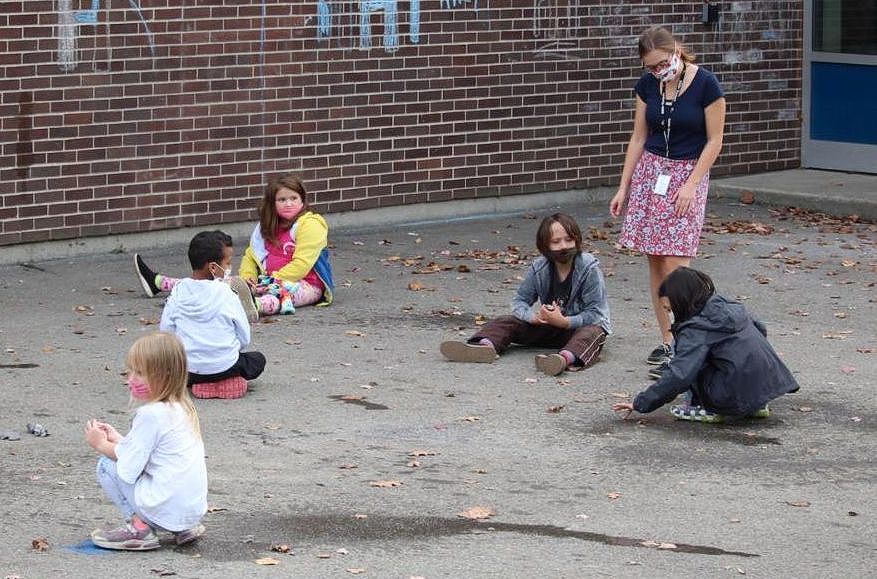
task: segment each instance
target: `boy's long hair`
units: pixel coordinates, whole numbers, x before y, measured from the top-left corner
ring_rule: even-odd
[[[574,218],[567,214],[563,213],[555,213],[544,218],[540,224],[537,233],[536,246],[540,253],[547,258],[549,254],[550,250],[549,246],[551,238],[551,227],[554,222],[559,223],[570,237],[574,240],[577,251],[582,252],[583,238],[580,228]]]
[[[680,58],[687,63],[694,63],[696,56],[686,46],[676,40],[669,30],[661,26],[655,26],[648,29],[641,34],[638,41],[638,51],[640,59],[655,49],[669,53],[675,53],[677,46],[680,51]]]
[[[682,323],[701,312],[708,299],[715,294],[715,287],[710,277],[703,272],[684,266],[680,266],[668,275],[658,287],[658,296],[667,298],[670,304],[674,319],[674,326]]]
[[[280,219],[277,213],[275,204],[277,192],[283,187],[298,193],[302,201],[302,209],[292,222],[310,209],[305,188],[300,178],[294,174],[287,174],[272,179],[267,186],[259,207],[260,229],[263,239],[276,244]]]
[[[140,337],[129,349],[126,359],[126,367],[140,375],[150,387],[150,396],[147,402],[177,402],[184,408],[190,419],[195,434],[200,437],[200,422],[193,403],[188,393],[187,382],[188,376],[186,356],[183,345],[175,335],[165,332],[156,332]]]

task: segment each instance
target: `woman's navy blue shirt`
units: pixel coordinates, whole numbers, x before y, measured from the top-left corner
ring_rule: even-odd
[[[669,159],[697,159],[705,146],[707,139],[704,109],[724,94],[714,74],[700,66],[689,87],[677,99],[671,122]],[[636,93],[646,104],[646,120],[648,128],[648,136],[644,148],[651,153],[667,157],[665,137],[662,129],[660,82],[649,72],[643,74],[635,86]]]

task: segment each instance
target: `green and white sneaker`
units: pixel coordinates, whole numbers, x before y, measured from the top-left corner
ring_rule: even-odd
[[[708,423],[720,423],[724,421],[724,416],[710,412],[703,407],[698,405],[683,404],[671,406],[670,412],[676,419]]]

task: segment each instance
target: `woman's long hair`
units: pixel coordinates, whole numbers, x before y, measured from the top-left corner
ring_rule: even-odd
[[[640,59],[644,58],[648,53],[654,50],[658,50],[673,54],[678,47],[680,53],[680,58],[687,63],[694,63],[696,55],[680,42],[676,40],[669,30],[661,26],[656,26],[648,29],[641,34],[638,41],[638,50]]]
[[[175,335],[165,332],[156,332],[140,337],[129,349],[126,359],[126,367],[141,376],[150,387],[150,395],[147,402],[177,402],[184,408],[189,417],[195,434],[200,437],[200,422],[187,388],[188,374],[186,356],[183,345]]]

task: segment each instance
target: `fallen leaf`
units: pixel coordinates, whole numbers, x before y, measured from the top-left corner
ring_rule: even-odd
[[[481,417],[477,416],[466,416],[461,418],[461,420],[468,422],[472,422],[479,421]]]
[[[536,383],[539,381],[535,378],[527,378],[523,381],[526,383]]]
[[[472,520],[481,520],[489,518],[497,514],[491,507],[475,506],[458,513],[458,516],[464,518]]]
[[[159,568],[154,568],[150,569],[150,572],[159,576],[172,576],[177,575],[175,571]]]
[[[408,462],[406,466],[407,466],[411,468],[416,468],[420,466],[420,465],[419,461],[415,460],[412,460]]]
[[[331,558],[331,554],[329,553],[319,553],[315,556],[318,558],[323,559],[327,559]]]
[[[841,372],[848,375],[850,374],[854,374],[856,372],[856,368],[852,366],[844,366],[842,367],[841,368]]]
[[[209,506],[207,510],[208,513],[212,513],[226,511],[229,509],[222,507]]]
[[[562,411],[565,407],[565,405],[555,405],[557,406],[552,406],[548,407],[547,412],[552,413],[558,413]]]
[[[117,335],[123,335],[127,333],[128,329],[123,327],[119,327],[115,329]]]
[[[853,267],[858,263],[857,261],[849,259],[845,259],[841,261],[841,265],[846,268]]]
[[[428,456],[435,456],[437,453],[431,450],[423,450],[417,449],[419,450],[413,450],[409,452],[409,456],[417,457]]]
[[[253,562],[258,565],[266,565],[264,566],[273,565],[277,565],[281,562],[279,560],[272,557],[265,557],[254,560]]]
[[[611,492],[607,494],[607,497],[611,500],[616,500],[618,499],[623,495],[619,492]]]
[[[32,539],[32,549],[39,552],[43,552],[49,550],[49,544],[47,539],[41,537]]]
[[[344,555],[349,554],[349,551],[345,548],[341,547],[343,548],[340,548],[336,549],[336,553]]]
[[[287,544],[276,544],[271,546],[270,550],[276,552],[287,554],[291,551],[291,547]]]
[[[354,469],[358,468],[358,464],[346,463],[338,466],[339,469]]]
[[[357,330],[348,330],[343,333],[348,336],[359,337],[363,337],[366,335],[362,332]]]
[[[611,392],[610,396],[618,398],[627,399],[631,397],[630,393],[626,392]]]
[[[801,406],[799,407],[793,407],[793,411],[794,410],[804,413],[808,413],[813,411],[813,408],[808,406]]]
[[[403,483],[400,481],[396,480],[381,480],[377,481],[372,481],[368,484],[373,487],[384,488],[400,487]]]
[[[796,501],[785,501],[786,504],[793,507],[797,507],[804,508],[812,506],[810,505],[812,504],[808,501],[804,500],[800,500]]]
[[[339,400],[350,401],[355,401],[362,400],[366,397],[360,395],[350,394],[346,394],[341,396],[340,396]]]
[[[366,570],[363,568],[347,568],[346,571],[352,574],[360,574],[365,573]]]
[[[357,519],[361,520],[369,518],[368,517],[368,515],[364,514],[356,513],[358,514],[354,514],[354,518]]]

